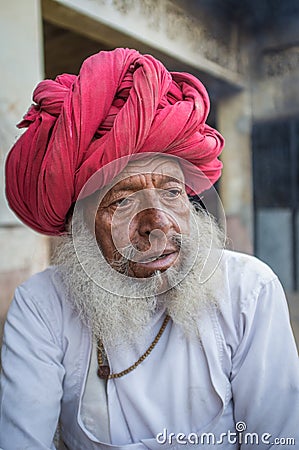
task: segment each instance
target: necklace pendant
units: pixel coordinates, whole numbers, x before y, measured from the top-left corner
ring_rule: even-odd
[[[110,367],[106,365],[102,365],[98,366],[97,374],[99,377],[99,378],[107,380],[109,378],[110,372]]]

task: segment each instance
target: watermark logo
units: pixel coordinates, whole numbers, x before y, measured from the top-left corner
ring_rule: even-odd
[[[235,425],[235,429],[224,432],[217,435],[211,432],[207,432],[199,433],[191,432],[187,434],[180,432],[179,433],[169,432],[165,427],[162,432],[161,432],[156,435],[156,442],[162,445],[167,444],[174,445],[172,444],[186,445],[188,444],[201,446],[212,445],[232,444],[257,445],[263,444],[267,445],[294,446],[296,445],[295,438],[291,437],[275,437],[270,433],[266,432],[260,433],[247,431],[247,424],[243,421],[238,421]]]

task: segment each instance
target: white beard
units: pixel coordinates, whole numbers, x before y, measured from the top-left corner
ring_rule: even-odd
[[[193,210],[193,214],[196,218],[196,234],[192,229],[189,237],[184,237],[182,246],[180,250],[180,264],[178,268],[172,267],[162,274],[158,272],[151,277],[142,281],[136,278],[126,277],[125,284],[118,273],[109,266],[103,257],[99,257],[99,249],[95,247],[95,242],[91,233],[81,224],[76,233],[75,247],[71,234],[59,237],[52,261],[57,267],[58,273],[67,291],[66,295],[85,324],[89,326],[95,339],[100,339],[109,347],[130,345],[138,340],[142,340],[145,335],[146,328],[154,314],[162,307],[173,321],[180,326],[185,334],[190,337],[195,336],[199,337],[199,322],[204,313],[210,305],[217,305],[217,292],[221,285],[221,272],[219,265],[224,243],[224,235],[210,216],[206,213]],[[113,291],[107,289],[107,285],[113,287]],[[101,287],[103,279],[106,288]],[[165,290],[165,280],[169,288]]]

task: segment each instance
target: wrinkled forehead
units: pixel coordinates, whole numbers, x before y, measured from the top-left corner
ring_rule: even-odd
[[[115,179],[113,184],[114,184],[126,178],[131,177],[135,175],[148,174],[148,173],[173,178],[184,183],[184,176],[183,172],[179,163],[175,158],[165,155],[159,156],[155,155],[153,156],[148,156],[144,158],[130,161],[122,172]]]
[[[83,198],[85,204],[94,204],[99,205],[106,196],[120,190],[120,188],[127,189],[130,187],[132,191],[137,186],[139,190],[143,183],[140,184],[140,175],[145,174],[143,175],[151,174],[153,179],[155,178],[159,181],[159,185],[163,184],[163,178],[166,182],[170,179],[175,180],[183,184],[185,183],[184,173],[177,158],[166,155],[151,155],[141,158],[137,155],[136,159],[132,159],[127,163],[122,171],[109,183],[105,186],[97,190]]]

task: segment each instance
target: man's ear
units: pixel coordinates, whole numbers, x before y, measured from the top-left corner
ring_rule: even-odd
[[[205,205],[202,200],[200,196],[196,195],[188,195],[189,200],[193,206],[194,206],[196,210],[202,211],[202,210],[206,211],[207,210]]]
[[[95,230],[95,218],[99,205],[99,191],[96,191],[96,192],[82,200],[80,200],[82,208],[83,208],[83,217],[86,224],[89,229],[93,234]]]
[[[85,223],[92,233],[94,232],[95,224],[95,218],[99,204],[100,191],[96,191],[96,192],[89,196],[72,204],[66,216],[65,223],[65,229],[67,232],[71,232],[72,221],[75,208],[80,208],[82,211],[83,219]]]
[[[71,231],[71,224],[74,210],[75,204],[74,202],[69,209],[66,215],[65,222],[65,229],[67,233],[70,233]]]

